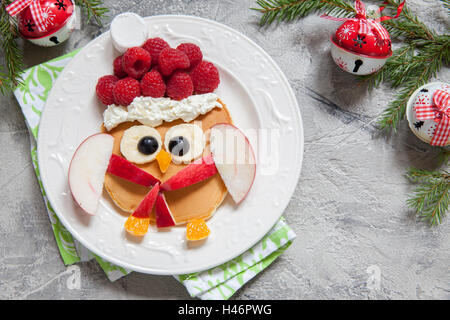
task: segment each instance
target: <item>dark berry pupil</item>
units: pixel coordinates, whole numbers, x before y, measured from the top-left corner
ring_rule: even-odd
[[[158,148],[158,142],[154,137],[148,136],[142,137],[138,144],[138,150],[143,154],[148,155],[152,154],[156,152]]]
[[[172,138],[169,142],[169,151],[173,154],[178,156],[182,156],[186,154],[189,150],[190,146],[188,140],[181,136],[180,136]]]

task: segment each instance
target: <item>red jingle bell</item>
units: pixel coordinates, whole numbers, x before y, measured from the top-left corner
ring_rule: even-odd
[[[383,67],[387,60],[392,54],[390,34],[381,24],[381,22],[390,19],[395,19],[401,14],[405,1],[398,6],[396,17],[391,17],[385,16],[372,19],[367,16],[365,6],[360,0],[355,0],[355,7],[356,16],[353,18],[337,18],[326,15],[321,16],[324,18],[336,21],[345,21],[331,38],[332,45],[331,50],[332,57],[338,66],[345,71],[358,75],[366,75],[376,72]],[[383,7],[378,11],[380,12],[385,8]]]
[[[377,32],[373,32],[376,29],[368,28],[368,32],[364,34],[360,33],[360,21],[356,20],[348,20],[341,25],[336,31],[334,39],[341,47],[353,52],[359,53],[370,56],[384,57],[391,54],[391,42],[389,34],[384,27],[380,26],[386,34],[386,38],[382,39]]]
[[[45,46],[52,46],[61,43],[67,39],[75,26],[75,6],[72,0],[35,0],[31,1],[21,0],[17,0],[11,4],[13,8],[8,11],[11,15],[17,15],[19,31],[23,37],[38,45]],[[21,10],[13,11],[15,3]],[[25,2],[29,2],[27,6],[23,5],[20,7]]]

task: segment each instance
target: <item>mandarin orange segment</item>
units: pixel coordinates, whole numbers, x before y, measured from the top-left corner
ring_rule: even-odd
[[[192,241],[201,240],[209,236],[210,232],[210,230],[203,219],[193,219],[187,224],[186,231],[186,239]]]
[[[161,150],[156,157],[157,162],[158,160],[159,167],[162,173],[165,173],[167,170],[170,164],[172,159],[171,154],[166,151],[163,149],[161,149]]]
[[[125,224],[125,229],[130,233],[136,236],[142,236],[146,234],[147,233],[150,222],[150,218],[139,218],[135,217],[132,215],[130,215],[127,220]]]

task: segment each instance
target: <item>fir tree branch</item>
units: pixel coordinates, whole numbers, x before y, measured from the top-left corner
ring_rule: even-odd
[[[443,165],[447,166],[449,165],[450,155],[450,149],[447,149],[443,147],[439,147],[440,150],[438,155],[437,156],[438,165],[442,166]]]
[[[285,21],[291,21],[295,19],[299,19],[313,13],[319,12],[324,13],[338,17],[347,17],[354,16],[356,10],[349,3],[343,0],[257,0],[256,3],[260,8],[250,8],[253,10],[259,11],[262,15],[260,21],[260,25],[268,25],[277,20],[278,22]]]
[[[434,40],[415,40],[396,51],[394,55],[389,59],[384,68],[374,74],[364,77],[362,77],[363,81],[370,81],[370,87],[377,86],[382,82],[387,82],[394,88],[402,87],[400,91],[396,97],[389,105],[381,117],[378,123],[382,129],[392,129],[396,131],[399,123],[404,117],[408,100],[415,90],[426,83],[439,72],[443,65],[450,62],[450,36],[436,36]]]
[[[1,48],[4,55],[5,65],[0,67],[0,93],[5,94],[13,90],[18,85],[21,83],[21,77],[24,67],[22,54],[16,40],[16,35],[15,26],[10,24],[10,18],[5,9],[6,7],[12,1],[1,0],[0,11],[0,30]]]
[[[449,12],[450,14],[450,0],[440,0],[442,3],[443,7],[447,9],[448,10],[449,10],[448,14]]]
[[[407,171],[406,177],[413,182],[421,184],[415,190],[413,195],[407,200],[407,203],[410,207],[415,209],[421,219],[426,221],[431,225],[436,225],[441,223],[448,209],[450,198],[449,190],[450,188],[450,175],[448,171],[434,172],[412,168]]]
[[[416,17],[409,9],[406,4],[405,5],[399,18],[384,21],[383,23],[387,29],[390,33],[391,37],[403,37],[409,39],[419,39],[433,40],[435,35],[433,31],[431,30]],[[386,0],[386,9],[390,9],[394,10],[404,1],[396,0]]]
[[[103,1],[99,0],[75,0],[75,3],[80,7],[82,12],[87,15],[87,22],[89,22],[93,18],[99,26],[102,26],[102,20],[109,11],[109,9],[105,7],[103,7]]]

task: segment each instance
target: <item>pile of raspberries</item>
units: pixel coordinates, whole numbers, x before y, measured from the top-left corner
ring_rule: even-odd
[[[175,100],[181,100],[193,94],[202,94],[214,91],[218,86],[220,82],[218,69],[211,63],[203,60],[203,55],[199,47],[192,43],[182,43],[175,49],[170,47],[168,43],[159,37],[146,40],[142,47],[131,47],[125,53],[114,60],[114,75],[107,75],[99,78],[96,88],[97,95],[103,104],[108,105],[113,104],[127,106],[138,96],[147,96],[156,98],[163,97],[168,97]]]

